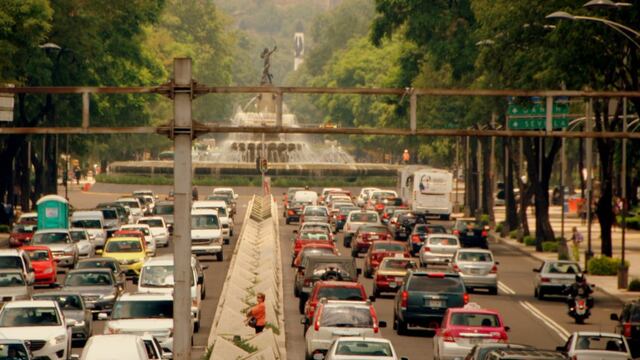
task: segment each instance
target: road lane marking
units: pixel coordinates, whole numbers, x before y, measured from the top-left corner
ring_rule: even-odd
[[[570,335],[570,333],[560,325],[548,317],[540,310],[528,302],[526,301],[520,301],[520,305],[530,312],[532,314],[539,319],[548,327],[556,333],[563,341],[567,339]]]
[[[516,293],[514,290],[509,287],[504,283],[500,281],[498,281],[498,288],[503,292],[510,295],[515,295]]]

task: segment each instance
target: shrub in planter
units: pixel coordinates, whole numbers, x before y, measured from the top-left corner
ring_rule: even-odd
[[[588,272],[593,275],[617,275],[618,269],[620,266],[620,259],[616,258],[612,258],[604,256],[598,256],[591,259],[588,264]]]
[[[635,292],[640,291],[640,279],[635,278],[631,280],[628,285],[628,291],[633,291]]]
[[[509,232],[509,238],[513,239],[517,239],[518,235],[518,230],[513,230]]]
[[[7,225],[0,225],[0,233],[9,233],[10,231],[10,227]]]
[[[524,244],[527,246],[535,246],[536,244],[536,240],[535,236],[528,235],[530,236],[524,236]]]
[[[498,223],[495,229],[495,230],[497,233],[501,233],[503,229],[504,225],[504,222],[499,222],[501,223]]]
[[[559,243],[555,241],[546,241],[542,243],[542,246],[543,252],[556,252],[558,251]]]
[[[482,214],[480,217],[480,222],[479,220],[480,225],[485,226],[483,225],[488,225],[490,222],[490,218],[488,214]]]

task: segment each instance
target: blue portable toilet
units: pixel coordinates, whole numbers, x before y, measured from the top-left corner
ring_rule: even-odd
[[[46,195],[38,200],[36,204],[37,205],[38,221],[38,230],[51,229],[69,229],[69,205],[66,199],[57,195]]]

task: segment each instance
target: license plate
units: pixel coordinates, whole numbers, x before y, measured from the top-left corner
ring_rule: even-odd
[[[470,340],[470,344],[475,345],[480,344],[482,341],[482,339],[478,338],[471,338]]]
[[[390,282],[389,285],[390,288],[395,288],[397,287],[397,283],[395,282]]]
[[[378,240],[379,238],[379,236],[375,235],[369,237],[371,238],[369,239],[374,240]]]
[[[443,306],[443,301],[441,300],[427,300],[426,302],[428,307],[435,308],[442,308]]]
[[[472,236],[475,234],[472,232],[467,232],[466,235],[468,236]]]
[[[470,269],[470,273],[473,274],[481,274],[481,270],[479,269]]]
[[[395,278],[396,282],[401,283],[403,281],[403,277],[397,277]]]

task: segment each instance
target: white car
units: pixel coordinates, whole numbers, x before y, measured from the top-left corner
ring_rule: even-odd
[[[343,229],[344,231],[344,239],[343,239],[345,247],[350,247],[352,239],[354,235],[357,231],[361,225],[367,224],[374,225],[380,225],[381,223],[379,214],[376,211],[358,210],[349,213]]]
[[[390,340],[381,338],[369,337],[340,337],[334,341],[323,360],[407,360],[406,358],[398,356]],[[317,358],[321,358],[319,355]]]
[[[581,331],[571,334],[564,346],[559,347],[556,349],[566,354],[569,358],[577,360],[598,360],[602,359],[613,360],[626,360],[632,358],[628,344],[624,336],[613,333],[586,331]]]
[[[320,194],[320,203],[324,205],[327,199],[327,195],[331,192],[339,192],[344,190],[341,188],[323,188]]]
[[[130,211],[130,222],[135,223],[139,218],[143,217],[143,207],[140,203],[138,199],[133,197],[124,197],[126,198],[121,198],[116,201],[123,205],[128,207]]]
[[[378,322],[377,316],[372,304],[368,301],[357,301],[327,300],[324,297],[320,302],[311,322],[307,324],[307,319],[303,317],[302,322],[308,326],[305,336],[306,350],[306,358],[310,359],[326,354],[334,340],[342,336],[365,337],[381,337],[380,331],[380,327],[386,327],[386,323],[383,321]]]
[[[151,231],[151,227],[146,224],[128,224],[120,226],[120,230],[134,230],[142,232],[144,236],[145,240],[146,250],[149,256],[155,256],[157,249],[157,245],[154,237]]]
[[[107,360],[116,359],[139,360],[150,360],[143,340],[141,336],[128,334],[119,334],[117,335],[94,335],[86,343],[80,356],[74,355],[71,359],[88,360]]]
[[[149,226],[150,230],[155,242],[156,246],[168,247],[169,243],[169,232],[163,217],[159,216],[152,216],[148,217],[144,217],[138,220],[136,224],[145,224]]]
[[[419,256],[420,264],[423,266],[431,264],[438,264],[445,265],[451,262],[453,256],[458,249],[460,249],[460,243],[458,238],[456,235],[446,234],[428,234],[419,252]]]
[[[356,200],[356,205],[360,207],[364,207],[368,202],[371,192],[378,190],[380,190],[378,188],[370,187],[364,187],[366,188],[362,188],[360,193]]]
[[[75,211],[70,218],[70,226],[74,228],[82,228],[86,229],[90,237],[95,243],[96,247],[103,247],[106,241],[107,235],[105,228],[105,222],[104,215],[101,210],[92,210],[90,211]]]
[[[174,264],[173,255],[167,254],[149,260],[143,265],[138,282],[138,292],[172,294],[174,286]],[[205,279],[205,275],[199,262],[193,255],[191,258],[191,267],[192,277],[190,293],[192,301],[191,312],[194,324],[194,331],[199,332],[202,299],[206,297]]]
[[[192,209],[207,209],[216,210],[218,213],[218,218],[220,222],[224,243],[228,244],[233,233],[233,219],[229,215],[229,209],[225,201],[217,200],[205,200],[203,201],[194,201],[192,205]]]
[[[17,339],[30,342],[30,348],[34,358],[56,360],[68,359],[71,348],[71,328],[76,324],[76,320],[66,320],[57,303],[52,300],[28,300],[26,301],[15,301],[6,303],[0,311],[0,338],[9,339]]]
[[[106,323],[104,329],[104,334],[128,334],[141,335],[150,334],[157,338],[162,346],[169,349],[173,349],[173,298],[172,294],[166,293],[133,293],[135,294],[124,293],[115,303],[111,316]],[[100,314],[99,318],[107,318],[106,314]]]
[[[2,266],[6,269],[11,269],[15,268],[21,271],[28,285],[33,285],[35,282],[35,272],[31,264],[31,261],[28,253],[21,249],[0,249],[0,263],[4,264],[9,266]]]
[[[209,255],[216,256],[217,261],[223,261],[223,243],[222,230],[218,215],[217,210],[205,209],[196,209],[191,211],[191,250],[192,254],[205,256]]]
[[[79,252],[80,258],[84,258],[93,257],[95,254],[95,247],[94,243],[86,229],[82,228],[70,228],[69,232],[73,241],[76,242]]]

